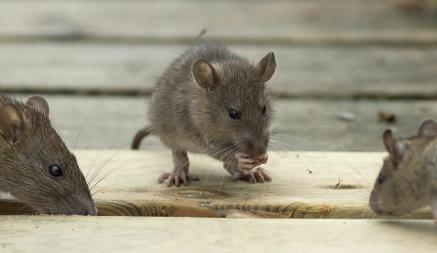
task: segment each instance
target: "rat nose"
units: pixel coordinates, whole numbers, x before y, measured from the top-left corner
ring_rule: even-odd
[[[96,216],[97,214],[97,210],[95,206],[91,207],[93,208],[89,208],[89,210],[86,210],[84,214],[84,215],[91,216]]]
[[[266,147],[263,143],[259,143],[248,140],[244,146],[245,149],[244,152],[249,154],[250,155],[254,158],[259,158],[266,155]]]
[[[252,153],[255,158],[259,158],[265,156],[266,154],[266,146],[260,143],[256,143],[253,147],[253,151]]]
[[[74,210],[77,215],[86,215],[93,216],[97,215],[97,210],[94,202],[92,199],[88,199],[80,198],[77,207],[78,209]]]

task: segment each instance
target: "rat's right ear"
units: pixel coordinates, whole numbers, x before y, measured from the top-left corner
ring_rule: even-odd
[[[191,71],[195,82],[198,85],[204,89],[209,90],[213,90],[217,87],[218,83],[218,79],[217,74],[213,66],[207,61],[203,59],[199,59],[193,63]]]
[[[9,144],[14,145],[20,141],[24,131],[24,121],[22,115],[16,106],[12,105],[4,105],[0,107],[0,133],[1,137],[5,139]]]
[[[408,148],[408,143],[406,142],[400,141],[395,137],[393,132],[391,129],[387,129],[384,133],[383,136],[383,140],[385,147],[387,151],[390,155],[391,157],[395,158],[396,161],[401,161],[403,158]]]
[[[435,120],[429,119],[422,123],[419,129],[418,135],[422,137],[432,137],[437,136],[437,123]]]
[[[275,56],[273,52],[271,52],[261,59],[256,68],[257,74],[260,79],[262,82],[266,82],[271,79],[271,78],[275,72],[276,68],[276,63]]]
[[[49,116],[49,107],[48,103],[43,97],[37,96],[32,96],[27,100],[26,104],[32,107],[42,113],[47,117]]]

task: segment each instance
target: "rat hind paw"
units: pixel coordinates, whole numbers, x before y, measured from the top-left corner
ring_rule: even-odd
[[[249,171],[243,171],[237,172],[232,175],[232,178],[234,181],[239,180],[246,181],[250,183],[263,183],[272,181],[272,178],[271,178],[266,170],[260,167],[259,167]]]
[[[181,172],[177,173],[173,172],[171,173],[163,173],[158,179],[158,183],[163,183],[166,179],[167,181],[167,186],[170,187],[174,184],[177,188],[178,187],[182,184],[187,186],[189,182],[199,181],[200,180],[198,176],[184,172]]]

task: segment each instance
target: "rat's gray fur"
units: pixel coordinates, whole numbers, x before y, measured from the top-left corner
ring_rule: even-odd
[[[75,156],[68,149],[51,125],[48,115],[48,106],[43,98],[39,98],[39,108],[29,100],[28,104],[22,103],[5,96],[0,96],[0,109],[6,106],[14,108],[18,111],[23,122],[23,130],[20,139],[15,143],[11,143],[7,140],[5,131],[0,132],[0,191],[11,193],[14,197],[41,213],[95,215],[96,210],[85,179],[79,168]],[[63,177],[55,178],[49,174],[48,167],[54,164],[60,166],[63,171]],[[4,124],[4,119],[0,119],[0,123]]]
[[[269,140],[269,132],[272,110],[269,97],[265,94],[265,83],[273,74],[276,66],[273,53],[264,58],[263,66],[270,69],[262,69],[271,73],[266,79],[259,75],[259,65],[253,64],[246,59],[233,53],[225,47],[215,44],[200,44],[187,51],[175,60],[168,68],[155,86],[148,114],[151,123],[150,127],[140,130],[134,141],[133,148],[138,148],[140,140],[149,133],[159,136],[162,142],[173,150],[175,165],[185,167],[188,174],[188,159],[185,151],[208,154],[217,159],[225,162],[225,168],[230,170],[226,165],[232,160],[235,153],[239,151],[255,156],[265,154]],[[195,80],[195,63],[200,59],[213,68],[215,86],[205,87]],[[232,108],[241,112],[241,120],[236,120],[229,118],[228,110]],[[267,112],[262,116],[263,106],[267,107]],[[270,60],[270,65],[265,61]]]
[[[434,121],[428,120],[423,123],[418,135],[405,139],[396,139],[390,129],[384,133],[384,141],[390,154],[385,160],[373,190],[371,194],[370,203],[371,208],[378,214],[385,215],[405,215],[417,209],[431,204],[433,208],[433,215],[437,221],[437,125]],[[428,128],[429,132],[423,129]]]

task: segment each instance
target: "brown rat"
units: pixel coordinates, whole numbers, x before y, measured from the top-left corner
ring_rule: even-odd
[[[204,43],[191,48],[175,60],[160,78],[155,87],[148,113],[151,125],[139,131],[135,137],[132,146],[133,150],[138,148],[142,139],[150,133],[159,136],[162,142],[172,150],[174,166],[172,173],[164,173],[158,181],[168,180],[168,185],[184,183],[199,180],[197,176],[189,174],[189,163],[187,152],[203,153],[223,162],[225,168],[231,175],[234,180],[244,180],[252,183],[259,182],[272,181],[270,177],[264,169],[256,167],[267,162],[267,149],[269,141],[269,129],[272,111],[270,100],[265,91],[265,84],[274,74],[276,67],[275,55],[269,52],[258,64],[253,64],[243,57],[237,55],[221,45]]]
[[[384,215],[405,215],[417,209],[431,204],[433,212],[434,219],[437,220],[437,122],[433,120],[427,120],[421,125],[417,135],[413,137],[404,139],[399,139],[395,137],[392,130],[385,130],[383,137],[384,143],[389,155],[385,160],[382,168],[375,183],[370,199],[370,206],[377,214]]]
[[[27,103],[22,103],[5,96],[0,96],[0,191],[9,193],[17,199],[28,205],[38,212],[54,214],[63,214],[96,215],[96,209],[85,179],[78,166],[75,156],[69,150],[52,127],[49,118],[49,106],[44,98],[36,96],[28,99]]]

